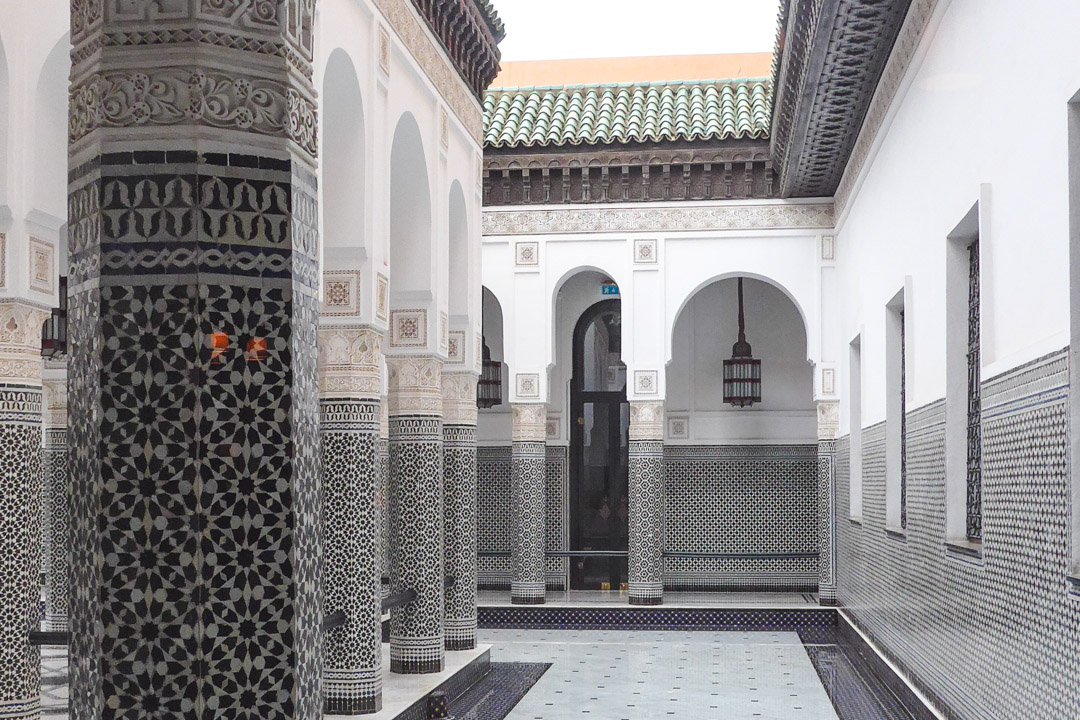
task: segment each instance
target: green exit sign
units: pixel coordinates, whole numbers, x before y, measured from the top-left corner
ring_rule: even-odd
[[[619,295],[619,287],[615,284],[603,284],[602,287],[602,295]]]

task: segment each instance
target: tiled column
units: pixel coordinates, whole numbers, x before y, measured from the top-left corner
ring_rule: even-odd
[[[70,589],[69,536],[70,520],[68,513],[70,498],[70,480],[68,471],[67,406],[67,357],[63,355],[44,360],[43,383],[44,390],[43,397],[44,406],[43,419],[44,433],[42,457],[43,474],[49,495],[49,511],[47,516],[49,543],[49,553],[46,564],[45,630],[65,632],[68,628],[68,610]]]
[[[446,650],[467,650],[476,647],[477,611],[476,605],[477,593],[477,376],[473,373],[443,373],[443,420],[445,571],[456,582],[446,591],[445,610]]]
[[[392,611],[390,629],[391,671],[397,673],[413,674],[441,672],[444,665],[443,471],[442,466],[442,360],[432,356],[387,356],[389,379],[390,515],[391,593],[412,589],[418,594],[414,601]]]
[[[662,564],[664,530],[663,525],[663,439],[664,407],[662,401],[635,401],[630,404],[629,446],[629,603],[633,605],[660,605],[663,597]]]
[[[382,707],[382,686],[380,529],[377,508],[379,475],[376,456],[381,413],[379,398],[381,387],[381,334],[369,326],[324,326],[319,329],[319,349],[325,557],[323,578],[326,615],[344,611],[348,623],[326,633],[323,677],[324,706],[326,714],[356,714],[376,712]]]
[[[390,559],[390,519],[389,496],[389,476],[390,468],[388,398],[383,396],[380,403],[380,418],[379,433],[376,449],[376,458],[378,474],[378,493],[376,505],[379,519],[380,543],[379,547],[380,557],[380,578],[389,577],[391,568]],[[390,585],[381,583],[381,597],[389,597]]]
[[[39,612],[41,551],[42,361],[40,355],[41,326],[47,313],[29,303],[19,300],[0,301],[0,463],[3,491],[0,495],[0,673],[0,717],[20,719],[40,717],[40,652],[29,644],[28,632],[39,629]]]
[[[316,103],[311,82],[315,1],[165,3],[71,0],[73,66],[70,108],[69,293],[69,392],[73,525],[70,679],[71,719],[122,718],[278,718],[317,720],[322,714],[322,522],[317,371],[318,215],[316,184]]]
[[[819,589],[819,602],[823,605],[836,605],[836,525],[835,470],[836,446],[835,438],[839,427],[839,403],[835,401],[819,401],[817,405],[818,415],[818,484]]]
[[[515,604],[544,604],[546,594],[545,573],[545,501],[546,405],[537,403],[517,403],[512,405],[512,449],[511,510],[516,520],[516,532],[513,553],[513,575],[511,587],[511,602]]]

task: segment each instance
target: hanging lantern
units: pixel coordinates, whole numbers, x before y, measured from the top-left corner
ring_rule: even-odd
[[[501,379],[502,362],[490,359],[490,351],[485,340],[482,347],[483,358],[482,363],[482,373],[477,386],[477,405],[481,408],[489,408],[502,404],[502,386]]]
[[[761,361],[753,358],[751,346],[745,339],[745,327],[743,301],[743,278],[738,278],[739,330],[738,340],[733,346],[731,359],[723,361],[723,401],[737,407],[747,407],[761,401]]]
[[[59,306],[52,309],[50,316],[44,322],[42,328],[42,336],[41,353],[43,357],[49,358],[63,355],[67,350],[67,277],[62,275],[59,279]]]

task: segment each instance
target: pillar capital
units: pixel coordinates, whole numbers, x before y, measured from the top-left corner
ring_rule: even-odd
[[[477,422],[477,390],[478,376],[472,372],[444,372],[442,377],[443,397],[443,419],[444,425],[456,425],[475,426]]]
[[[382,334],[374,327],[363,325],[350,326],[322,326],[318,332],[320,395],[325,398],[346,398],[378,400],[382,389],[381,371],[382,351]]]
[[[655,400],[648,401],[630,401],[630,410],[629,440],[664,440],[664,424],[665,418],[663,401]]]
[[[818,440],[831,440],[835,439],[839,430],[839,400],[819,400],[817,403],[817,418]]]
[[[48,358],[43,361],[43,425],[46,430],[68,427],[67,414],[68,398],[67,381],[67,360],[66,355],[55,358]]]
[[[434,355],[395,355],[386,357],[388,372],[388,411],[390,416],[411,415],[421,415],[442,416],[442,379],[443,361]]]
[[[200,126],[218,130],[217,135],[233,133],[286,140],[313,161],[316,155],[316,102],[312,82],[315,0],[254,0],[237,9],[237,3],[153,3],[118,0],[71,0],[72,77],[69,138],[75,152],[93,140],[94,132],[136,128],[143,148],[147,139],[176,139],[178,127],[189,126],[193,137]]]
[[[546,404],[538,403],[515,403],[511,404],[512,412],[512,442],[546,442],[546,419],[547,413]]]
[[[24,300],[10,299],[0,301],[0,384],[39,385],[42,379],[41,338],[42,325],[50,313],[47,309]]]

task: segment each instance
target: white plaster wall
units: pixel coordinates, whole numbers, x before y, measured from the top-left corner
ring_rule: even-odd
[[[675,322],[697,292],[721,279],[742,276],[765,281],[770,302],[784,308],[783,333],[797,326],[798,332],[781,373],[799,377],[801,391],[790,393],[786,382],[765,411],[747,410],[735,423],[733,414],[702,409],[701,423],[691,423],[704,442],[806,442],[816,438],[813,400],[823,395],[812,365],[822,356],[822,303],[834,302],[823,293],[832,264],[820,261],[821,229],[744,229],[682,232],[678,230],[563,233],[527,233],[484,236],[483,283],[499,297],[504,314],[506,362],[511,366],[506,388],[508,398],[515,399],[514,376],[519,373],[538,374],[542,384],[540,396],[561,419],[555,443],[566,442],[569,419],[566,410],[572,362],[571,347],[573,328],[584,309],[599,299],[599,277],[609,277],[619,285],[622,314],[622,360],[627,366],[629,400],[670,399],[683,406],[691,390],[684,385],[673,398],[666,387],[673,350]],[[666,203],[612,204],[643,213],[642,225],[658,225],[647,213],[663,213]],[[635,240],[656,243],[656,263],[634,262]],[[535,243],[539,261],[534,265],[515,264],[516,250],[521,243]],[[635,372],[656,373],[657,392],[640,394],[634,384]],[[590,288],[566,294],[576,279],[592,277]],[[552,212],[578,212],[581,206],[545,206]],[[530,211],[536,208],[499,208],[487,213]],[[729,355],[733,338],[724,341],[723,355]],[[481,427],[481,438],[494,438]],[[556,302],[560,288],[565,292],[561,302]]]
[[[749,408],[734,408],[723,404],[722,362],[731,356],[732,345],[738,338],[738,310],[737,279],[729,278],[708,285],[691,298],[678,317],[674,330],[673,358],[667,369],[667,391],[666,410],[669,415],[688,418],[689,437],[668,442],[687,444],[747,443],[752,442],[813,442],[816,438],[816,416],[813,391],[813,368],[806,358],[806,334],[801,315],[783,291],[768,283],[752,279],[744,280],[744,305],[747,337],[755,357],[762,361],[762,401]]]
[[[479,362],[477,337],[480,331],[481,291],[479,270],[481,193],[478,174],[480,147],[390,25],[373,4],[366,0],[325,0],[318,5],[315,86],[323,89],[327,62],[336,49],[347,53],[359,80],[364,122],[356,125],[364,137],[364,165],[355,169],[358,179],[354,201],[362,207],[362,212],[351,211],[349,216],[363,218],[352,242],[364,250],[357,254],[362,271],[361,318],[383,328],[387,322],[376,317],[377,274],[390,279],[391,306],[420,307],[428,311],[428,350],[446,356],[446,347],[439,316],[447,314],[447,329],[466,332],[465,357],[459,368],[473,370]],[[419,129],[429,194],[431,227],[427,257],[404,257],[397,262],[409,265],[423,280],[424,291],[404,298],[394,296],[393,269],[390,265],[390,202],[391,150],[398,125],[408,113]],[[465,279],[459,286],[466,297],[454,299],[455,316],[450,318],[450,196],[456,181],[464,197],[467,241],[461,248],[467,258],[454,264],[465,269]],[[390,40],[389,73],[381,69],[378,56],[380,27],[388,33]],[[323,225],[340,233],[347,231],[347,224],[323,216]],[[445,141],[441,130],[441,113],[446,112],[448,125]],[[322,154],[334,153],[334,148],[323,146]],[[429,39],[437,45],[437,39],[427,31]],[[328,267],[340,265],[335,259]],[[440,48],[439,55],[449,63]]]
[[[67,36],[69,25],[69,4],[63,0],[43,0],[39,2],[0,2],[0,176],[0,232],[6,236],[4,264],[6,271],[0,297],[24,297],[45,306],[56,305],[56,292],[50,295],[29,290],[29,238],[33,237],[54,246],[55,276],[60,274],[65,253],[59,246],[67,240],[63,230],[67,213]]]
[[[862,327],[863,426],[881,422],[885,416],[885,304],[909,279],[907,376],[908,409],[914,409],[945,395],[945,275],[946,237],[981,196],[982,375],[985,379],[1069,344],[1067,103],[1080,89],[1080,44],[1075,41],[1080,22],[1080,3],[1042,0],[1025,3],[1021,12],[1011,0],[942,0],[877,141],[877,146],[838,225],[837,252],[842,328],[835,355],[845,357],[844,348]],[[847,402],[842,407],[841,433],[849,431]]]

